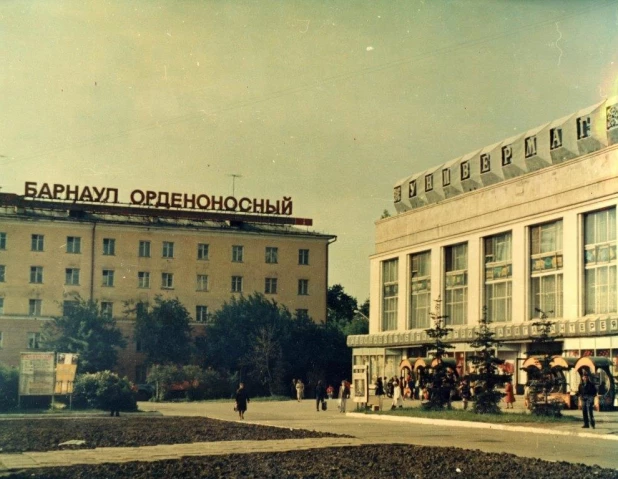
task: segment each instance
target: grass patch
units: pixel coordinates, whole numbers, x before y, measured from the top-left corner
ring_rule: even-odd
[[[497,414],[477,414],[472,411],[456,410],[429,411],[419,408],[403,408],[403,409],[373,412],[369,410],[365,411],[366,414],[373,415],[386,415],[400,417],[409,417],[451,420],[479,422],[498,424],[527,424],[534,423],[536,424],[551,423],[555,424],[581,422],[580,417],[564,416],[557,418],[538,416],[523,412],[513,412]]]

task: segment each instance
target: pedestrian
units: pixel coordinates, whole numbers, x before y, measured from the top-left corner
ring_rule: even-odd
[[[333,399],[334,389],[332,385],[329,385],[326,390],[326,393],[328,397],[328,399]]]
[[[597,394],[597,388],[591,381],[588,373],[584,372],[581,382],[578,389],[578,394],[581,398],[584,424],[583,428],[589,428],[591,425],[594,430],[595,426],[595,422],[593,413],[594,409],[594,400]]]
[[[242,421],[244,418],[244,414],[247,409],[247,403],[249,402],[249,398],[246,390],[244,387],[244,383],[240,383],[235,395],[235,402],[236,400],[235,409],[239,413],[239,417]]]
[[[295,386],[296,390],[296,396],[299,403],[304,397],[304,385],[301,379],[298,379]]]
[[[392,383],[393,387],[392,405],[390,409],[396,409],[397,407],[402,408],[403,406],[402,396],[402,392],[400,384],[398,379],[394,378]]]
[[[382,409],[382,403],[384,394],[385,394],[383,382],[381,377],[378,377],[376,381],[375,388],[375,394],[378,398],[378,405],[380,412]]]
[[[393,387],[395,378],[393,377],[390,381],[386,382],[386,392],[387,397],[392,398],[393,396]],[[384,379],[386,380],[386,376]]]
[[[296,384],[296,379],[292,379],[290,394],[291,392],[291,398],[293,399],[297,397]]]
[[[325,403],[326,395],[325,389],[323,385],[321,379],[317,384],[315,390],[316,407],[316,411],[320,411],[320,407],[323,407],[322,404]]]
[[[463,409],[467,411],[468,403],[471,397],[471,393],[470,386],[468,382],[467,378],[463,377],[460,383],[459,390],[462,401]]]
[[[340,412],[345,413],[346,411],[346,406],[347,400],[350,395],[350,391],[347,381],[343,380],[339,389],[338,395],[339,409]]]
[[[504,400],[506,404],[506,409],[513,409],[514,407],[515,398],[514,393],[513,386],[511,381],[507,381],[505,385],[505,395]]]
[[[448,409],[452,409],[452,401],[454,397],[455,389],[455,380],[453,372],[451,369],[448,369],[442,383],[442,389],[443,399],[446,404]]]

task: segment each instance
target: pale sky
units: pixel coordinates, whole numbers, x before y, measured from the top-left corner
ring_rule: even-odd
[[[237,174],[234,195],[277,200],[290,195],[294,202],[293,216],[314,219],[313,230],[338,236],[330,251],[330,285],[339,283],[361,303],[369,296],[369,257],[374,251],[374,223],[386,208],[393,214],[392,189],[397,180],[576,111],[618,93],[618,1],[417,1],[292,1],[127,0],[82,2],[6,0],[0,2],[0,186],[3,192],[23,194],[25,181],[118,188],[124,202],[133,189],[230,196],[233,174]]]

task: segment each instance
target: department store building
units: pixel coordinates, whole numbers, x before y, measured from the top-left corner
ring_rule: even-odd
[[[394,184],[394,216],[377,221],[375,253],[370,257],[370,334],[348,337],[355,365],[368,365],[371,383],[379,376],[398,376],[402,364],[414,364],[415,359],[428,354],[422,345],[430,342],[424,329],[433,327],[430,317],[440,299],[438,314],[447,315],[446,324],[453,329],[447,339],[455,348],[449,351],[461,372],[469,371],[470,345],[485,307],[497,339],[502,341],[497,353],[520,387],[527,380],[521,366],[536,328],[531,325],[545,311],[566,357],[601,356],[613,358],[614,374],[618,371],[618,308],[616,266],[616,209],[618,202],[618,98],[613,98],[403,179]]]

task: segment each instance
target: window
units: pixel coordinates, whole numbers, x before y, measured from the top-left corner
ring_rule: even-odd
[[[239,245],[235,245],[233,246],[232,247],[232,262],[243,262],[243,259],[244,247]]]
[[[487,308],[488,319],[494,322],[503,322],[512,321],[512,236],[511,231],[493,236],[484,239],[485,299],[485,305]]]
[[[80,270],[76,268],[66,268],[65,271],[65,284],[68,285],[79,285]]]
[[[6,266],[4,265],[0,265],[0,282],[5,282],[5,276]]]
[[[207,322],[208,320],[208,307],[204,305],[197,305],[196,308],[196,316],[195,318],[197,322]]]
[[[430,328],[431,286],[431,253],[428,251],[411,255],[410,294],[409,329]]]
[[[274,264],[278,263],[278,248],[276,247],[266,247],[265,254],[265,262],[267,263]]]
[[[67,236],[66,251],[68,253],[72,253],[77,254],[81,253],[81,237],[77,237],[69,236],[68,238]]]
[[[79,302],[74,300],[67,300],[63,302],[63,315],[66,316],[71,314],[76,309],[79,304]]]
[[[462,325],[467,324],[467,243],[451,246],[445,248],[445,315],[447,316],[446,323],[449,325]]]
[[[6,250],[7,236],[7,234],[3,232],[1,232],[0,235],[0,250]]]
[[[148,272],[138,272],[138,288],[140,288],[145,289],[150,288],[150,273]]]
[[[539,317],[539,310],[543,311],[549,317],[563,317],[563,254],[562,250],[563,236],[562,220],[530,227],[530,248],[531,296],[529,318],[533,319]]]
[[[29,315],[32,316],[39,316],[41,315],[42,305],[42,300],[38,299],[29,299]]]
[[[43,251],[44,249],[44,235],[33,234],[32,236],[31,234],[31,250],[34,251]]]
[[[114,271],[112,270],[103,270],[102,273],[103,282],[102,280],[102,286],[107,287],[113,287],[114,285]]]
[[[616,269],[616,208],[605,209],[584,215],[584,248],[585,286],[584,290],[585,298],[585,314],[598,314],[613,313],[617,312]]]
[[[382,330],[384,331],[396,329],[397,325],[398,293],[398,259],[393,259],[382,262]]]
[[[141,257],[145,257],[147,258],[151,256],[151,243],[150,241],[140,240],[139,243],[138,252],[138,256]]]
[[[115,255],[115,239],[109,238],[104,238],[103,241],[103,255],[108,255],[112,256]]]
[[[298,295],[309,295],[308,290],[309,280],[305,279],[299,279],[298,282]]]
[[[299,249],[299,265],[309,265],[309,249]]]
[[[27,335],[27,348],[30,349],[40,349],[41,335],[41,333],[35,332],[28,332]]]
[[[297,309],[295,310],[296,314],[296,317],[299,318],[308,318],[308,309]]]
[[[197,245],[197,259],[200,260],[208,260],[209,258],[209,246],[210,245],[201,243]]]
[[[173,282],[173,273],[162,273],[162,288],[165,289],[172,289],[174,285]]]
[[[208,275],[198,274],[197,277],[197,288],[196,286],[197,291],[208,291]]]
[[[3,334],[0,330],[0,349],[4,348],[3,347]]]
[[[241,276],[232,276],[231,281],[231,291],[234,293],[241,293],[243,290],[243,277]]]
[[[173,258],[174,256],[174,243],[165,241],[163,242],[163,246],[162,257],[165,258]]]
[[[39,266],[31,266],[30,269],[30,283],[37,283],[39,284],[43,282],[43,267]]]
[[[276,294],[277,292],[277,278],[265,278],[265,294]]]
[[[0,314],[4,314],[4,298],[0,297]]]
[[[113,317],[113,302],[101,302],[101,315],[107,317]]]

